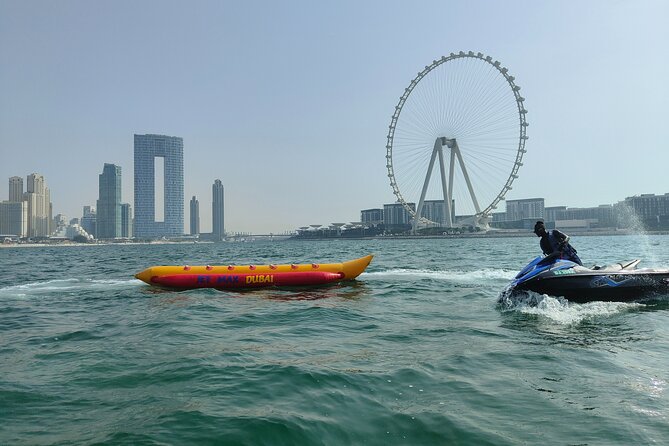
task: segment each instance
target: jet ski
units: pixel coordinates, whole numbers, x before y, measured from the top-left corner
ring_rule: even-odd
[[[629,301],[639,299],[654,293],[669,293],[669,269],[635,268],[641,260],[636,260],[604,266],[595,266],[588,268],[567,260],[561,259],[556,255],[550,255],[545,257],[538,257],[533,260],[519,272],[502,293],[500,299],[518,292],[528,291],[555,296],[561,296],[571,301],[578,302],[603,301]]]

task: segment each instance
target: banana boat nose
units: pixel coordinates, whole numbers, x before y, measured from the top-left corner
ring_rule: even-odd
[[[148,284],[151,284],[152,272],[152,270],[153,269],[149,268],[136,274],[135,273],[135,278],[139,279]]]

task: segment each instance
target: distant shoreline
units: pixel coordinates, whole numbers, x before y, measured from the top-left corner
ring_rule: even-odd
[[[119,243],[107,242],[85,243],[70,242],[54,243],[8,243],[0,244],[0,248],[18,248],[45,247],[84,247],[107,246],[127,246],[150,245],[173,245],[196,244],[211,244],[215,242],[203,241],[205,242],[200,241],[196,242],[192,241],[155,241],[153,242],[137,242]]]
[[[451,239],[470,238],[480,239],[501,238],[536,237],[533,233],[529,231],[491,231],[483,233],[469,233],[449,235],[428,235],[424,236],[408,235],[377,236],[367,237],[329,237],[295,238],[276,240],[272,242],[309,241],[360,240],[395,240],[418,239]],[[203,241],[168,241],[115,243],[111,242],[85,243],[68,242],[56,243],[8,243],[0,244],[0,248],[27,248],[50,247],[84,247],[107,246],[165,245],[204,244],[211,244],[217,242]],[[669,235],[669,231],[655,231],[635,232],[634,231],[592,231],[568,232],[571,237],[607,236],[644,235]],[[219,243],[256,243],[252,235],[244,242],[227,241]],[[263,242],[267,239],[259,239],[258,241]]]
[[[380,240],[387,239],[395,240],[400,239],[446,239],[469,238],[479,238],[483,239],[494,238],[537,237],[531,230],[517,230],[510,231],[495,231],[466,233],[449,235],[402,235],[382,236],[360,237],[325,237],[293,238],[289,240],[300,241],[316,240],[320,241],[327,240],[369,240],[376,239]],[[568,231],[568,236],[614,236],[637,235],[668,235],[669,231],[651,231],[637,232],[621,230],[616,231],[613,230],[609,231]]]

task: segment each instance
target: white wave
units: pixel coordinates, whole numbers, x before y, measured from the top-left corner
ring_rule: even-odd
[[[136,279],[91,279],[69,278],[67,279],[60,279],[41,282],[33,282],[0,288],[0,294],[22,297],[29,295],[36,295],[54,292],[71,292],[76,291],[102,289],[106,290],[115,289],[121,289],[133,286],[138,286],[144,283]]]
[[[666,417],[661,411],[650,409],[642,408],[633,404],[630,406],[632,410],[638,413],[651,417],[655,417],[659,418],[666,419]]]
[[[378,277],[403,278],[425,278],[463,283],[473,283],[488,280],[510,280],[516,275],[515,271],[499,269],[485,269],[468,271],[456,270],[442,270],[408,269],[389,269],[391,270],[363,273],[364,276],[373,278]]]
[[[543,294],[530,292],[522,296],[503,297],[501,303],[507,311],[518,311],[522,313],[541,316],[549,319],[559,324],[566,325],[577,324],[585,320],[601,317],[606,317],[644,306],[643,304],[637,303],[615,302],[606,302],[598,301],[580,304],[571,302],[561,297],[555,297]]]

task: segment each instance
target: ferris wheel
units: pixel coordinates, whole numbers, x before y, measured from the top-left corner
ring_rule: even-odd
[[[490,215],[509,190],[520,168],[525,149],[527,123],[524,102],[515,79],[501,63],[484,54],[470,52],[455,53],[442,57],[428,65],[412,80],[400,98],[392,117],[387,138],[387,168],[391,186],[396,197],[413,219],[413,228],[429,226],[457,227],[466,225],[487,228]],[[433,175],[437,159],[440,175]]]

